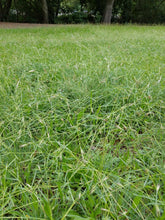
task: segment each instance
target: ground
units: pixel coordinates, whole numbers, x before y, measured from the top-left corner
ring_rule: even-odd
[[[22,28],[37,27],[41,27],[45,26],[46,27],[50,27],[54,25],[50,24],[38,24],[24,23],[19,23],[5,22],[0,22],[0,28]]]
[[[165,220],[165,169],[164,165],[165,157],[165,85],[165,28],[161,26],[113,25],[48,25],[1,23],[0,36],[0,219],[71,220]]]

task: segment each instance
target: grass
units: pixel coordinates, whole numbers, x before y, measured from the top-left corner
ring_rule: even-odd
[[[0,29],[0,36],[0,219],[7,219],[92,220],[108,220],[115,219],[146,220],[165,219],[165,147],[165,26],[97,26],[85,25],[83,26],[59,26],[43,28],[13,29]]]

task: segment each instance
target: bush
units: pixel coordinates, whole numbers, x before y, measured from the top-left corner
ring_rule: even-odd
[[[66,14],[58,16],[55,20],[55,23],[60,24],[76,24],[83,23],[81,24],[90,23],[100,23],[102,16],[101,18],[100,14],[93,15],[92,13],[80,12],[75,12],[71,14]]]

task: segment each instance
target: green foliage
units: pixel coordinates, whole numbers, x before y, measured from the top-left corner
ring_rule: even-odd
[[[17,1],[14,1],[13,3],[11,12],[9,17],[9,21],[21,22],[38,23],[42,23],[43,19],[42,7],[39,0],[21,0]]]
[[[76,12],[66,15],[65,14],[60,16],[59,17],[55,19],[55,23],[62,24],[79,24],[83,23],[81,24],[90,23],[100,23],[101,21],[101,17],[102,17],[98,12],[94,17],[94,15],[82,12]]]
[[[12,0],[4,0],[6,1],[2,0],[0,2],[0,21],[6,21],[8,17],[12,2]]]
[[[106,0],[101,1],[97,0],[88,0],[89,8],[95,12],[95,13],[98,12],[103,15],[106,2]]]
[[[136,219],[164,219],[165,198],[164,194],[165,186],[164,164],[165,156],[164,148],[165,144],[164,130],[165,126],[165,68],[164,64],[165,56],[165,41],[164,37],[165,31],[164,26],[109,26],[89,25],[73,26],[69,25],[44,28],[0,30],[0,137],[0,219],[56,219],[81,220]]]
[[[95,23],[101,22],[104,12],[106,1],[94,0],[74,0],[70,1],[64,0],[47,0],[49,16],[49,23],[84,23],[88,22]],[[112,21],[120,23],[131,23],[129,22],[138,23],[165,23],[165,1],[159,0],[158,1],[154,0],[115,0],[114,4]],[[31,0],[33,1],[25,0],[21,0],[17,1],[13,1],[13,3],[8,20],[11,21],[25,22],[42,23],[43,19],[42,5],[40,0]],[[2,1],[3,8],[6,2]],[[2,7],[0,5],[0,12]],[[6,17],[7,20],[7,14]]]
[[[84,23],[88,23],[88,15],[84,13],[80,12],[76,12],[76,13],[66,15],[62,15],[57,18],[56,17],[55,23],[62,24],[73,24]]]
[[[76,10],[79,10],[80,4],[79,0],[73,0],[67,1],[69,0],[63,0],[61,3],[61,11],[66,14],[71,13],[72,13]]]
[[[113,20],[117,22],[121,22],[123,23],[127,22],[142,23],[161,23],[165,22],[165,1],[159,0],[158,1],[154,0],[134,0],[136,1],[128,0],[116,0],[114,6]]]

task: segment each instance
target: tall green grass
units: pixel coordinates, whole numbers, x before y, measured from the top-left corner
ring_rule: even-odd
[[[57,26],[49,28],[19,29],[0,29],[0,219],[9,219],[90,220],[108,220],[115,219],[146,220],[165,219],[165,164],[165,60],[165,28],[161,26]]]

